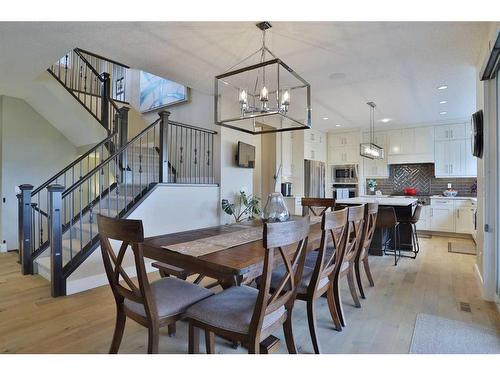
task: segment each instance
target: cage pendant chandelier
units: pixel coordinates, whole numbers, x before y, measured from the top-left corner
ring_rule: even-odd
[[[215,124],[251,134],[262,134],[311,128],[311,93],[310,84],[268,49],[266,42],[266,31],[272,27],[269,22],[261,22],[256,25],[262,32],[262,46],[256,51],[232,67],[228,71],[215,77],[214,97],[215,103]]]
[[[370,125],[369,138],[369,142],[360,144],[360,155],[367,158],[379,160],[384,159],[384,149],[376,144],[374,140],[374,132],[375,128],[374,121],[374,110],[377,105],[373,102],[368,102],[367,104],[370,108]]]

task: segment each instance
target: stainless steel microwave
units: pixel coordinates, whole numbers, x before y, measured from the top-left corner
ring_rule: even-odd
[[[333,183],[358,183],[357,169],[357,165],[337,165],[332,167],[331,174]]]

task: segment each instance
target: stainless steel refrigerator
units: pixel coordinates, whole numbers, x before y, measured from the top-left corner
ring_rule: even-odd
[[[312,198],[325,198],[325,174],[326,172],[325,163],[323,162],[311,160],[304,160],[304,196]]]

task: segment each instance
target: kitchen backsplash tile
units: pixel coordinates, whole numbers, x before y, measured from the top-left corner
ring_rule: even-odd
[[[381,190],[383,194],[403,194],[403,190],[408,187],[417,188],[417,195],[441,195],[443,191],[447,189],[447,184],[452,183],[452,188],[458,190],[458,195],[465,196],[474,196],[477,194],[471,192],[471,188],[476,180],[475,178],[440,178],[438,179],[434,177],[434,164],[430,163],[424,164],[412,164],[390,165],[390,177],[386,179],[376,179],[378,185],[376,190]]]

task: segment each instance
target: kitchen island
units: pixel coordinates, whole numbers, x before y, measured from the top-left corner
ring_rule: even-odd
[[[336,200],[336,204],[345,205],[357,205],[369,203],[377,203],[381,206],[389,207],[393,207],[398,218],[406,217],[411,217],[418,200],[412,197],[380,197],[375,196],[371,197],[359,197],[342,199]],[[373,239],[369,250],[369,254],[374,255],[383,255],[383,250],[382,245],[386,239],[390,239],[388,248],[393,249],[394,240],[390,231],[386,231],[385,236],[383,229],[376,229],[374,233]],[[401,246],[401,250],[411,250],[411,230],[410,225],[400,224]]]

